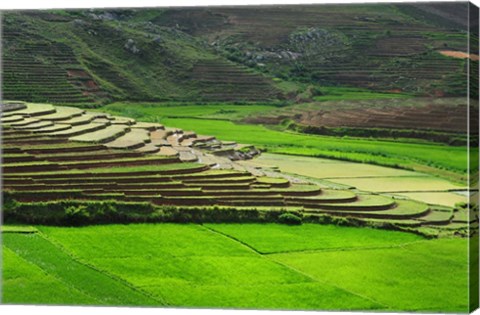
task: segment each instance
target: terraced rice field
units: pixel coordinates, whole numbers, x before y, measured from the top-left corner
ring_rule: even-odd
[[[1,120],[3,125],[21,131],[29,131],[39,135],[38,140],[42,137],[52,136],[78,142],[93,143],[101,143],[112,149],[134,149],[144,153],[157,153],[161,156],[164,152],[168,155],[179,155],[182,160],[181,152],[189,152],[188,161],[197,161],[197,155],[202,154],[197,149],[206,150],[208,154],[214,155],[218,152],[223,152],[223,144],[214,137],[206,137],[190,132],[184,132],[180,129],[165,129],[163,125],[156,123],[137,123],[134,119],[100,113],[88,112],[76,108],[64,107],[57,107],[47,104],[42,104],[15,102],[7,105],[4,110]],[[231,156],[242,158],[245,154],[234,149],[244,148],[234,143],[228,147]],[[253,151],[247,153],[253,155],[257,154],[253,147]],[[164,146],[169,147],[168,151],[160,149]],[[53,144],[54,140],[42,139]]]
[[[12,101],[0,102],[2,202],[1,303],[62,305],[270,309],[279,310],[338,310],[388,312],[467,313],[476,307],[475,286],[478,239],[478,206],[466,203],[466,182],[471,176],[469,165],[479,150],[469,151],[467,145],[478,142],[478,135],[466,135],[467,115],[478,116],[478,105],[465,103],[465,86],[475,95],[476,71],[467,61],[478,64],[478,55],[464,55],[468,39],[464,17],[470,12],[467,3],[439,5],[429,4],[315,5],[104,10],[8,11],[2,20],[3,95]],[[473,73],[471,83],[465,78],[468,70]],[[469,127],[478,127],[478,121],[472,118]]]
[[[91,103],[95,100],[91,96],[100,92],[92,77],[82,70],[82,77],[73,69],[81,67],[72,49],[63,43],[50,41],[44,37],[32,33],[25,29],[19,29],[6,24],[3,34],[4,44],[15,44],[15,50],[6,49],[3,58],[3,74],[4,78],[3,95],[10,99],[18,99],[36,102],[69,103]]]
[[[466,190],[466,186],[455,185],[445,180],[428,176],[420,176],[416,177],[406,177],[392,178],[388,177],[380,178],[359,178],[337,179],[333,180],[336,182],[350,185],[362,190],[368,190],[378,192],[389,192],[430,191]]]
[[[240,162],[248,165],[267,168],[277,168],[283,172],[301,175],[323,180],[329,183],[341,184],[345,187],[352,187],[361,190],[406,197],[426,203],[453,207],[457,202],[466,202],[466,197],[451,191],[465,191],[466,187],[446,180],[421,173],[365,164],[348,162],[317,158],[264,153],[254,160]],[[310,165],[315,164],[321,166],[312,169]]]
[[[171,9],[167,14],[157,17],[152,21],[173,27],[178,24],[192,34],[208,39],[214,46],[225,47],[231,58],[253,66],[261,61],[261,67],[280,77],[284,77],[284,67],[291,66],[289,74],[301,77],[313,77],[323,85],[339,85],[368,88],[382,91],[395,90],[415,92],[420,88],[429,86],[433,95],[436,91],[447,94],[452,90],[459,93],[461,86],[467,84],[462,76],[457,74],[465,73],[462,60],[443,56],[438,52],[446,42],[457,50],[466,50],[466,40],[460,32],[452,30],[460,26],[448,27],[428,24],[424,11],[429,11],[428,5],[419,5],[414,8],[408,5],[369,6],[368,11],[357,5],[340,6],[333,5],[284,7],[230,8],[198,8],[186,10]],[[467,10],[466,6],[459,5],[447,8],[434,8],[434,12],[446,10],[445,15],[453,11],[460,15]],[[306,44],[301,38],[307,34],[313,38]],[[403,20],[408,15],[416,16],[415,20],[410,18]],[[294,69],[297,64],[303,65],[301,69]],[[323,42],[324,37],[330,38],[329,42]],[[321,35],[316,38],[315,31],[319,31]]]
[[[215,101],[243,101],[247,100],[264,101],[271,99],[275,99],[281,91],[273,87],[273,81],[262,77],[244,67],[239,66],[232,63],[221,60],[199,60],[194,66],[192,70],[191,77],[202,88],[202,92],[199,99],[205,99]]]
[[[434,103],[428,100],[420,100],[427,104],[423,106],[403,106],[390,108],[386,111],[385,108],[365,108],[345,110],[338,110],[329,112],[319,111],[314,111],[305,113],[298,120],[301,124],[316,126],[339,127],[347,126],[352,127],[375,128],[391,128],[413,130],[429,130],[460,133],[466,133],[467,129],[467,118],[468,105],[463,101],[459,103],[452,102],[449,106],[442,106]],[[472,117],[478,116],[478,108],[475,108]],[[478,125],[478,119],[475,123]]]
[[[467,163],[466,145],[453,146],[422,140],[393,139],[385,134],[380,136],[388,139],[345,137],[314,135],[292,132],[279,125],[283,119],[293,119],[302,114],[312,112],[312,116],[319,111],[334,112],[339,109],[351,110],[357,107],[370,107],[380,112],[392,107],[401,108],[435,104],[439,108],[451,108],[454,104],[464,102],[458,98],[432,99],[422,98],[411,98],[364,100],[355,100],[361,95],[368,94],[363,91],[354,93],[351,101],[345,93],[348,89],[330,89],[339,94],[339,98],[347,98],[347,100],[328,102],[316,102],[283,107],[252,105],[239,106],[225,105],[187,105],[164,103],[123,103],[108,105],[103,110],[115,115],[126,115],[143,120],[176,126],[187,130],[194,126],[197,133],[212,134],[223,140],[234,140],[240,143],[252,144],[268,152],[338,159],[413,170],[427,173],[460,182],[466,181]],[[449,139],[455,134],[440,135]],[[267,127],[262,124],[274,125]]]
[[[21,103],[3,105],[7,116],[21,116],[24,121],[33,115],[45,122],[53,122],[43,117],[55,117],[55,124],[63,124],[69,127],[62,131],[35,132],[39,127],[26,130],[18,126],[18,122],[4,123],[3,142],[4,159],[3,168],[4,189],[10,198],[28,208],[28,204],[38,202],[61,202],[65,201],[96,202],[114,199],[119,202],[135,204],[147,202],[155,206],[145,213],[135,213],[140,217],[152,219],[162,211],[160,207],[184,207],[182,211],[188,211],[189,207],[203,207],[205,211],[213,207],[237,208],[253,216],[251,220],[269,220],[286,211],[293,211],[307,220],[323,220],[327,217],[347,217],[367,221],[371,219],[415,222],[417,226],[435,224],[427,219],[434,208],[423,203],[406,200],[397,200],[389,197],[322,188],[307,181],[292,181],[287,177],[256,175],[233,160],[243,157],[245,146],[238,146],[235,142],[219,141],[212,137],[200,137],[194,132],[186,132],[156,124],[137,124],[136,120],[107,115],[84,120],[84,124],[68,125],[67,121],[91,114],[63,108],[57,113],[51,105]],[[26,218],[20,207],[5,213],[18,219]],[[208,153],[213,163],[207,164],[198,163],[198,157]],[[162,146],[178,151],[179,155],[162,155]],[[55,219],[47,215],[47,220],[68,220],[68,215],[64,213]],[[221,169],[225,160],[233,166],[229,169]],[[40,213],[32,212],[33,217],[40,221]],[[324,160],[321,168],[332,169]],[[199,142],[188,141],[190,147],[181,143],[193,139]],[[259,212],[247,212],[256,208],[263,209]],[[148,145],[156,149],[148,154]],[[168,220],[163,212],[161,220]],[[131,144],[137,138],[138,144]],[[404,171],[395,171],[401,173],[411,173]],[[265,215],[263,211],[272,212]],[[441,224],[449,224],[448,220]],[[125,144],[122,150],[120,144]]]
[[[193,307],[322,310],[354,310],[440,312],[466,312],[468,306],[467,293],[467,240],[462,238],[429,240],[413,234],[372,229],[312,224],[293,226],[274,224],[140,224],[118,225],[111,224],[76,228],[44,226],[12,226],[3,230],[4,288],[3,302],[8,303],[36,304],[131,305],[175,307]]]
[[[452,206],[456,204],[456,203],[467,202],[467,197],[461,194],[448,192],[411,192],[407,193],[395,193],[398,195],[421,201],[432,204],[436,204],[448,206]]]

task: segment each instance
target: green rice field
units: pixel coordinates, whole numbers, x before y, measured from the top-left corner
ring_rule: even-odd
[[[467,311],[467,240],[458,238],[430,240],[408,233],[361,228],[308,224],[293,226],[270,224],[132,224],[125,225],[91,226],[78,228],[36,226],[38,233],[16,233],[12,230],[3,233],[4,271],[4,303],[20,303],[106,305],[143,305],[227,308],[355,310],[398,311],[402,310],[432,312],[438,311],[463,312]]]

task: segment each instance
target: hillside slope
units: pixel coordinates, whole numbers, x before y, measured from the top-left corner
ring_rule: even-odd
[[[171,9],[151,20],[155,24],[169,26],[175,25],[186,33],[206,39],[219,52],[231,59],[286,80],[298,80],[326,85],[344,85],[384,90],[405,91],[422,94],[453,95],[464,92],[465,82],[465,64],[463,60],[444,57],[437,51],[444,49],[467,51],[466,25],[457,22],[466,16],[467,6],[465,2],[440,4],[433,6],[424,4],[408,5],[370,4],[352,5],[313,5]]]
[[[193,101],[265,101],[293,99],[304,91],[298,83],[320,87],[326,85],[337,85],[361,87],[382,91],[406,92],[424,95],[463,95],[466,82],[466,61],[441,55],[439,50],[467,51],[467,28],[459,22],[459,17],[446,14],[454,6],[461,13],[466,3],[451,3],[447,6],[431,7],[419,5],[332,5],[140,9],[118,10],[28,11],[8,12],[4,14],[3,25],[4,97],[8,99],[41,102],[80,104],[96,104],[119,100],[161,101],[166,100]]]
[[[244,67],[237,65],[214,53],[199,40],[174,28],[156,26],[147,22],[133,22],[129,19],[122,19],[120,12],[114,19],[104,18],[99,14],[84,11],[52,12],[8,12],[4,18],[3,54],[4,66],[4,97],[8,99],[41,102],[86,104],[122,100],[145,100],[158,101],[171,99],[180,100],[221,100],[230,99],[250,101],[275,99],[280,91],[273,86],[273,81]]]

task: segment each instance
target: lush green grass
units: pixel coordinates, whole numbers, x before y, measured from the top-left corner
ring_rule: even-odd
[[[170,305],[183,306],[224,307],[325,309],[368,309],[381,307],[380,305],[342,289],[320,283],[303,274],[265,258],[239,243],[229,238],[197,225],[181,225],[164,224],[158,225],[99,226],[82,228],[67,228],[41,227],[42,231],[81,259],[89,262],[99,269],[119,277],[165,301]]]
[[[269,224],[208,224],[207,227],[229,236],[247,244],[262,253],[292,252],[314,250],[330,250],[378,247],[385,247],[424,240],[422,237],[412,234],[401,232],[378,230],[369,228],[341,227],[330,225],[305,224],[298,226],[288,226]]]
[[[2,284],[2,302],[10,304],[68,304],[72,305],[79,304],[96,304],[97,300],[63,282],[51,274],[47,273],[38,266],[21,257],[7,247],[3,245],[2,257],[3,266],[2,271],[3,275]]]
[[[160,120],[167,117],[198,117],[214,119],[229,120],[235,120],[240,119],[251,114],[257,114],[274,110],[278,107],[270,104],[260,104],[238,105],[229,103],[209,104],[201,105],[190,103],[143,103],[117,102],[105,106],[100,109],[113,115],[121,115],[131,117],[140,120]]]
[[[0,225],[0,231],[3,233],[34,233],[38,231],[35,227],[31,226],[23,225]]]
[[[87,304],[133,304],[208,307],[233,307],[283,309],[354,309],[444,311],[466,311],[467,299],[466,239],[427,240],[413,234],[372,229],[308,224],[297,226],[266,224],[210,224],[206,225],[152,224],[85,226],[81,228],[37,227],[41,232],[37,234],[8,233],[4,235],[5,273],[5,303],[21,302]],[[23,290],[19,288],[31,288],[37,290]]]
[[[374,297],[375,301],[389,305],[391,310],[398,311],[459,312],[467,312],[467,291],[468,287],[467,258],[467,241],[463,239],[443,239],[407,245],[394,249],[379,249],[307,253],[283,254],[275,255],[271,258],[310,275],[317,280],[342,287],[347,287],[352,291],[362,295]]]
[[[2,235],[4,246],[9,250],[7,255],[13,262],[20,261],[24,266],[24,278],[29,273],[39,273],[46,277],[55,279],[63,285],[57,286],[53,283],[44,282],[40,279],[23,280],[38,290],[17,292],[19,283],[15,283],[10,287],[7,282],[4,286],[6,292],[3,301],[7,303],[12,303],[16,301],[28,303],[61,304],[69,303],[78,304],[111,305],[161,305],[160,300],[151,298],[144,294],[132,288],[122,281],[114,278],[83,263],[76,261],[71,255],[38,234],[7,233]],[[7,259],[5,273],[6,279],[15,279],[14,275],[22,270],[9,264]],[[42,291],[41,296],[37,297],[38,291]],[[28,268],[27,264],[33,267]],[[62,291],[69,294],[62,294]]]

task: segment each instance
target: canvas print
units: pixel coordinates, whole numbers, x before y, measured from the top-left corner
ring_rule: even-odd
[[[2,251],[1,300],[3,304],[245,309],[468,313],[478,308],[478,8],[470,2],[449,2],[128,8],[2,11],[1,51]]]

